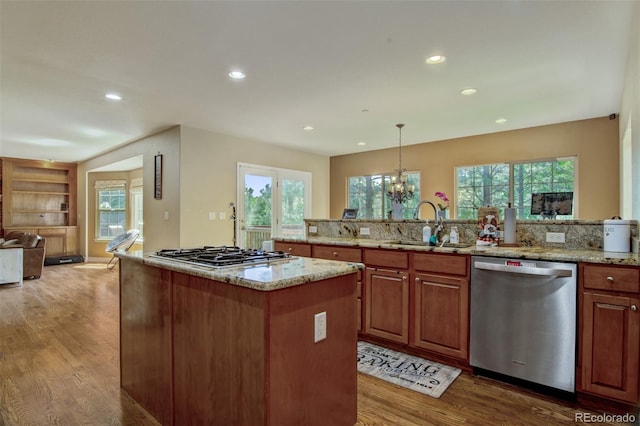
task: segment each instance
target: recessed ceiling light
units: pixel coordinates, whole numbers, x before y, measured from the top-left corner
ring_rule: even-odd
[[[105,97],[112,100],[122,100],[122,96],[116,93],[111,92],[106,94],[105,93]]]
[[[442,63],[446,61],[446,57],[442,55],[434,55],[427,58],[426,61],[427,64],[438,64]]]
[[[503,124],[507,122],[507,119],[505,118],[499,118],[495,120],[495,123],[499,124]]]
[[[244,79],[246,75],[241,71],[232,71],[228,74],[230,78],[235,79]]]
[[[465,88],[460,91],[460,94],[467,96],[473,95],[473,94],[477,93],[477,89],[473,88]]]
[[[303,130],[308,131],[310,131],[314,129],[312,126],[306,125],[308,126],[303,127]]]
[[[365,146],[366,144],[365,142],[361,141],[356,144],[359,146]]]

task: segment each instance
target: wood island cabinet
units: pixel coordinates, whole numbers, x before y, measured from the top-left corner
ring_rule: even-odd
[[[579,296],[581,309],[580,328],[581,343],[579,357],[580,380],[579,387],[582,391],[600,396],[634,404],[638,403],[638,381],[640,357],[640,268],[587,264],[580,264],[580,292]]]
[[[340,247],[328,245],[316,245],[312,245],[311,256],[315,258],[319,258],[331,260],[336,260],[360,263],[362,262],[362,253],[360,248]],[[360,270],[357,275],[356,316],[357,314],[356,325],[357,331],[362,333],[363,329],[362,324],[362,273]]]
[[[407,252],[368,249],[364,249],[364,261],[366,265],[365,280],[365,333],[374,336],[380,337],[395,342],[405,344],[409,344],[409,285],[408,256]]]
[[[227,282],[225,275],[204,277],[184,266],[184,272],[167,269],[160,264],[150,265],[132,255],[120,258],[120,387],[163,425],[341,425],[354,425],[357,419],[357,338],[353,300],[355,292],[355,273],[314,280],[312,272],[303,284],[260,290]],[[326,339],[315,341],[314,314],[326,312]],[[295,267],[308,272],[307,263]],[[254,281],[269,287],[269,282]],[[285,275],[277,272],[273,276]]]

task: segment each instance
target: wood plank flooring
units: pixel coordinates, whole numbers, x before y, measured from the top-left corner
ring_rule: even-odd
[[[0,425],[153,425],[158,424],[119,388],[118,269],[108,271],[103,263],[85,263],[45,267],[41,279],[26,281],[22,287],[0,287]],[[575,413],[590,412],[575,404],[541,396],[517,387],[463,373],[439,399],[431,398],[365,375],[358,376],[358,425],[556,425],[574,424]]]

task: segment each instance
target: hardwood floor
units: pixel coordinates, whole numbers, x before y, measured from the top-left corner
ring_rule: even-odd
[[[86,263],[45,267],[41,279],[26,281],[22,287],[0,287],[0,425],[153,425],[158,423],[119,388],[118,270],[107,271],[105,264]],[[439,399],[430,398],[365,375],[358,376],[358,425],[561,425],[574,423],[576,413],[590,412],[575,404],[541,396],[516,387],[463,373]]]

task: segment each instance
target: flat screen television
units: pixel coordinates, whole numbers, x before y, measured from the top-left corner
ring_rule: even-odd
[[[533,193],[531,200],[531,214],[534,215],[538,214],[547,217],[554,217],[557,215],[572,215],[573,196],[573,192],[546,192],[544,193]]]

